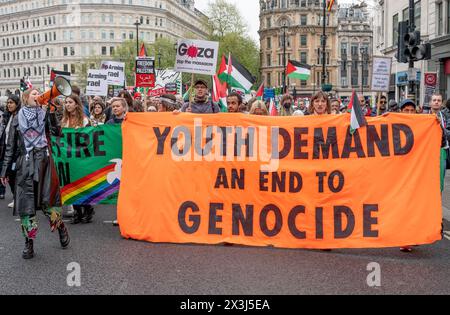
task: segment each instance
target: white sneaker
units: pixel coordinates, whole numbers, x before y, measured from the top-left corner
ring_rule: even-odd
[[[9,204],[8,203],[8,208],[14,208],[14,201],[12,202]]]

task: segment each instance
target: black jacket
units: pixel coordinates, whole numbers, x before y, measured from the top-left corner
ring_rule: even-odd
[[[2,169],[0,177],[5,178],[8,170],[15,162],[17,171],[14,201],[14,214],[22,216],[35,216],[38,209],[47,209],[51,207],[61,207],[61,201],[59,178],[51,155],[50,140],[50,134],[57,136],[61,136],[61,130],[57,122],[56,114],[47,114],[46,121],[46,129],[47,141],[49,145],[47,148],[33,150],[27,158],[24,139],[19,129],[19,120],[17,114],[13,119],[5,152]]]

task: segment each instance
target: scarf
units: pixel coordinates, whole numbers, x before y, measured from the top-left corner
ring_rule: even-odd
[[[208,99],[208,96],[206,95],[203,97],[201,97],[195,96],[194,102],[197,104],[207,103]]]
[[[46,112],[42,108],[38,107],[22,107],[18,115],[19,125],[19,129],[24,139],[25,146],[27,155],[35,148],[43,148],[48,145],[45,130],[45,124]]]

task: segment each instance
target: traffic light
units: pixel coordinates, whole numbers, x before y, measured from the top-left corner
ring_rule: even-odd
[[[399,27],[399,34],[398,61],[402,63],[408,63],[411,61],[413,62],[423,60],[427,60],[431,59],[431,44],[421,44],[421,36],[420,31],[413,31],[409,32],[409,29],[406,22],[400,22]]]
[[[26,84],[24,79],[21,79],[20,82],[20,91],[23,92],[27,90],[28,88],[27,84]]]
[[[398,46],[398,50],[396,56],[397,59],[399,63],[408,63],[409,61],[407,57],[405,55],[405,51],[407,47],[405,43],[404,38],[408,33],[408,22],[404,21],[400,22],[399,21],[399,25]]]

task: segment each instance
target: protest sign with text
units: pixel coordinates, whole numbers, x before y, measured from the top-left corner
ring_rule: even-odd
[[[124,86],[125,82],[125,63],[112,61],[102,61],[101,66],[101,70],[106,70],[108,74],[108,85],[123,86]]]
[[[107,83],[108,75],[107,71],[103,70],[94,70],[90,69],[92,70],[88,70],[87,79],[86,91],[86,95],[91,96],[107,96],[108,92],[108,85]]]
[[[390,85],[392,58],[386,57],[382,57],[374,56],[373,60],[372,81],[371,88],[373,92],[389,92]]]
[[[219,44],[218,42],[184,39],[179,39],[178,44],[175,66],[175,71],[186,73],[209,75],[215,75],[218,56]]]
[[[286,248],[374,248],[429,244],[441,239],[441,226],[442,216],[439,173],[440,149],[442,132],[436,117],[393,114],[368,119],[369,125],[350,134],[350,115],[302,118],[301,127],[297,118],[287,117],[272,118],[238,114],[201,115],[141,114],[130,113],[123,126],[124,162],[121,193],[119,198],[118,217],[122,237],[153,242],[219,244],[224,242],[254,246],[272,246]]]
[[[136,87],[152,88],[155,87],[155,62],[153,58],[137,58],[136,61]]]

